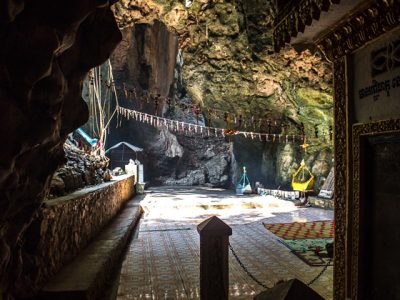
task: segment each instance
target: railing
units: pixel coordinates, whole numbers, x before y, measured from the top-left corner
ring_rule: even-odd
[[[284,199],[295,200],[293,199],[298,199],[300,196],[300,192],[298,191],[290,191],[278,190],[261,188],[257,188],[257,193],[260,195],[270,195]]]
[[[232,235],[232,228],[217,217],[215,215],[199,224],[197,228],[200,235],[200,300],[228,300],[229,296],[229,248],[233,256],[244,271],[251,279],[266,290],[270,290],[271,288],[257,279],[247,268],[242,262],[237,254],[229,242],[229,236]],[[321,270],[312,280],[305,284],[295,279],[288,281],[283,281],[278,288],[277,284],[271,289],[288,289],[282,285],[292,288],[292,282],[296,281],[303,285],[302,292],[308,295],[313,295],[320,296],[311,289],[307,288],[320,278],[324,273],[332,261],[331,258],[326,265]],[[318,297],[314,298],[312,297],[308,299],[323,299]],[[283,297],[278,299],[285,299]]]

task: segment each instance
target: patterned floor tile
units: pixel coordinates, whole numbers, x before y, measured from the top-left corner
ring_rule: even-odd
[[[140,225],[138,238],[133,240],[126,255],[121,272],[118,294],[118,300],[131,299],[199,299],[199,237],[196,227],[200,222],[215,214],[232,227],[233,233],[230,239],[230,243],[248,270],[262,282],[272,287],[278,280],[296,278],[309,283],[320,271],[322,267],[310,267],[289,251],[285,246],[278,242],[276,236],[264,228],[263,223],[307,222],[333,219],[333,211],[313,208],[297,208],[292,203],[267,196],[256,196],[238,197],[230,191],[200,188],[160,188],[148,193],[144,199],[145,213]],[[230,253],[229,261],[230,299],[251,299],[263,289],[248,276]],[[312,287],[326,299],[332,299],[332,266],[322,276]]]

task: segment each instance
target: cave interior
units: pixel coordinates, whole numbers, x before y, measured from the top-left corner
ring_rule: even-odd
[[[117,270],[136,225],[151,206],[137,202],[146,187],[162,197],[185,197],[175,191],[195,188],[201,194],[204,188],[214,192],[202,198],[219,197],[215,190],[235,192],[247,188],[259,198],[269,194],[301,209],[330,217],[335,225],[333,259],[326,264],[325,283],[314,288],[328,299],[400,299],[397,247],[400,243],[398,211],[399,201],[396,179],[400,170],[399,155],[400,107],[395,100],[400,96],[399,1],[313,0],[291,1],[259,0],[120,0],[97,0],[51,1],[3,0],[0,12],[0,135],[2,142],[0,153],[0,299],[72,299],[74,289],[58,291],[57,275],[82,253],[89,252],[97,237],[128,229],[113,248],[115,259],[107,259],[107,268]],[[113,275],[92,285],[73,299],[125,299],[114,282],[119,275]],[[258,299],[275,299],[271,288],[270,294]],[[249,224],[257,220],[250,215]]]

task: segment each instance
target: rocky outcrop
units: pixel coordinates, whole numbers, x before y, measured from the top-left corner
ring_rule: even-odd
[[[213,187],[229,187],[231,179],[230,173],[231,153],[231,149],[230,145],[220,138],[209,138],[178,136],[178,139],[185,150],[184,154],[176,163],[168,177],[158,178],[164,185],[180,185],[184,186],[197,185],[205,185]]]
[[[125,107],[132,108],[149,113],[155,114],[155,106],[151,97],[159,94],[164,97],[169,95],[173,83],[178,43],[176,36],[168,31],[164,24],[155,21],[154,26],[140,25],[122,30],[123,40],[111,57],[111,61],[120,105]],[[157,178],[173,171],[173,166],[183,154],[184,150],[175,136],[167,130],[159,131],[150,126],[138,122],[122,120],[111,125],[111,133],[108,139],[108,147],[124,140],[144,149],[144,154],[140,162],[144,164],[145,180],[149,182],[158,182]],[[163,104],[160,100],[158,113],[162,114]]]
[[[201,170],[189,170],[182,179],[173,179],[169,178],[164,181],[165,185],[171,186],[175,185],[182,186],[191,186],[204,185],[206,182],[206,178],[204,172]]]
[[[230,156],[229,158],[230,153],[229,152],[225,153],[215,153],[211,157],[209,156],[209,160],[205,162],[204,166],[207,179],[211,186],[222,187],[227,187],[229,181],[229,177],[227,171],[229,170]],[[209,148],[207,151],[211,150]]]
[[[182,110],[175,106],[170,108],[165,100],[166,96],[172,97],[174,103],[184,103],[188,105],[193,103],[191,98],[184,95],[184,89],[181,85],[181,73],[182,67],[181,54],[177,52],[178,46],[178,40],[175,34],[168,31],[167,27],[161,22],[155,22],[154,25],[141,24],[123,30],[123,42],[118,46],[111,59],[116,83],[119,93],[119,103],[123,106],[156,115],[154,99],[154,95],[160,94],[158,114],[177,120],[194,123],[198,122],[190,109]],[[117,143],[122,139],[143,148],[146,155],[141,162],[145,165],[145,180],[153,184],[186,185],[199,185],[208,184],[214,186],[227,186],[229,182],[229,151],[226,151],[226,143],[221,139],[204,139],[198,136],[172,132],[166,128],[156,129],[151,126],[136,121],[123,119],[118,126],[111,126],[111,132],[109,138],[110,145]],[[204,116],[199,116],[199,124],[204,124]],[[204,157],[204,149],[208,149],[207,153]]]
[[[297,169],[300,165],[301,159],[300,155],[298,155],[298,151],[294,148],[292,144],[287,144],[277,150],[276,170],[277,176],[275,184],[279,184],[279,182],[288,184],[292,179],[291,175],[295,173]]]
[[[159,142],[164,148],[164,155],[169,158],[182,157],[184,153],[184,149],[183,148],[179,143],[175,135],[174,135],[168,130],[164,128],[160,130],[158,143]]]
[[[0,137],[3,147],[0,158],[0,298],[7,299],[17,295],[29,294],[33,287],[28,284],[30,274],[24,272],[30,268],[31,262],[30,250],[25,248],[26,230],[34,218],[43,198],[47,193],[52,173],[64,162],[63,144],[68,133],[85,122],[88,117],[88,109],[81,97],[82,81],[89,69],[105,61],[120,40],[121,36],[109,7],[109,1],[92,1],[86,0],[72,1],[25,1],[2,1],[0,13],[0,108]],[[32,236],[28,239],[39,239],[39,236]]]
[[[54,174],[51,180],[50,187],[50,197],[57,196],[61,196],[75,190],[86,186],[98,184],[104,182],[104,175],[107,170],[109,161],[104,157],[88,154],[68,142],[64,143],[64,150],[66,154],[67,162],[58,169]]]
[[[143,99],[148,94],[154,95],[158,94],[162,97],[168,96],[170,92],[170,88],[174,78],[174,71],[178,47],[178,43],[177,36],[168,31],[167,27],[161,22],[155,21],[153,25],[139,24],[131,28],[122,29],[123,38],[121,43],[111,57],[114,73],[114,77],[117,82],[119,88],[122,88],[122,83],[124,83],[128,92],[126,96],[131,100]],[[150,109],[153,113],[154,107],[153,103],[149,104],[146,100],[141,103],[143,109]]]

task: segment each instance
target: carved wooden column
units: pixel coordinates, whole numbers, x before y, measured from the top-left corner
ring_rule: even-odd
[[[217,217],[215,215],[199,224],[197,228],[200,235],[200,296],[201,300],[227,300],[229,293],[229,263],[228,261],[229,255],[228,251],[229,237],[232,233],[232,229],[225,223]]]
[[[345,299],[346,281],[346,225],[347,215],[348,171],[348,151],[347,147],[349,138],[348,130],[348,107],[346,75],[347,63],[345,56],[335,61],[334,66],[334,118],[335,122],[334,143],[334,164],[335,184],[334,188],[335,230],[334,261],[334,299],[338,300]]]

